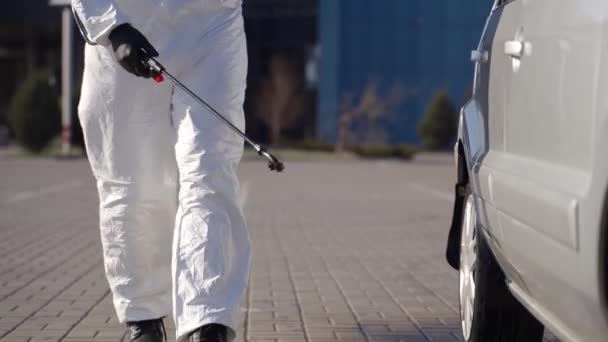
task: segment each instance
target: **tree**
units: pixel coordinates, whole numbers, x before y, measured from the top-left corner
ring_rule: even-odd
[[[260,89],[256,97],[255,108],[255,115],[270,129],[270,143],[275,144],[280,142],[283,131],[295,123],[302,114],[305,100],[302,94],[302,77],[298,73],[297,67],[286,57],[282,55],[276,55],[271,59],[270,66],[270,73],[268,77],[262,80]]]
[[[391,113],[403,100],[403,91],[401,87],[396,85],[391,88],[385,96],[379,94],[378,86],[376,82],[368,82],[359,97],[348,94],[344,96],[340,108],[338,123],[338,133],[336,150],[342,151],[357,138],[357,134],[353,130],[355,125],[364,127],[363,133],[358,135],[359,142],[366,143],[382,143],[386,138],[385,128],[380,126],[380,121]]]
[[[454,142],[457,131],[458,119],[458,113],[452,103],[446,90],[440,90],[434,95],[421,120],[418,127],[418,131],[423,147],[430,150],[441,150],[449,148],[450,144]]]

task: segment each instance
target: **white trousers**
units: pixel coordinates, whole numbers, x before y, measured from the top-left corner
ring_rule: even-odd
[[[237,203],[238,183],[236,172],[242,153],[243,141],[187,95],[167,82],[160,84],[128,74],[114,61],[110,48],[102,46],[86,46],[85,69],[79,112],[89,159],[99,192],[101,235],[105,268],[118,318],[121,322],[151,319],[173,314],[179,340],[200,326],[210,323],[219,323],[234,328],[233,320],[247,284],[250,253],[248,236],[241,209]],[[161,53],[160,60],[186,84],[239,127],[244,129],[243,107],[247,68],[246,43],[240,11],[227,11],[224,15],[215,17],[210,29],[198,37],[170,41],[158,48]]]

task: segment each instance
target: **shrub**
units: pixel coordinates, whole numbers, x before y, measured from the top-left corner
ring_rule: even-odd
[[[324,152],[333,152],[335,149],[335,145],[318,140],[312,139],[305,139],[297,141],[285,141],[283,145],[287,147],[299,150],[307,151]]]
[[[342,98],[339,111],[336,150],[341,151],[345,150],[349,144],[358,143],[380,145],[384,144],[387,139],[387,123],[398,107],[402,102],[404,98],[404,89],[398,84],[393,85],[387,92],[381,92],[378,83],[374,82],[368,82],[360,94],[346,93]]]
[[[394,150],[393,155],[397,158],[405,160],[411,160],[418,151],[419,150],[415,147],[408,145],[396,145],[398,146],[394,146]]]
[[[286,55],[276,55],[271,58],[269,75],[261,81],[259,90],[255,95],[255,109],[254,113],[268,128],[270,132],[270,144],[277,144],[281,141],[284,131],[294,125],[302,116],[308,100],[303,91],[303,80],[302,76],[298,71],[298,65]]]
[[[458,117],[458,113],[451,102],[447,91],[443,90],[436,93],[433,97],[418,127],[418,131],[423,147],[430,150],[441,150],[449,148],[449,146],[455,139],[457,131]]]
[[[360,157],[372,159],[396,159],[411,160],[417,151],[414,147],[407,145],[399,145],[377,144],[364,144],[351,146],[348,149]]]
[[[57,94],[54,88],[49,84],[50,74],[48,71],[38,71],[31,74],[20,87],[13,98],[8,113],[8,122],[12,129],[19,145],[33,152],[40,152],[60,131],[60,117]]]

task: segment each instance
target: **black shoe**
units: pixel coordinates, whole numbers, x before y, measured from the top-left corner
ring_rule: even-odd
[[[141,321],[127,322],[128,331],[127,338],[129,342],[167,342],[166,333],[162,318],[157,319]]]
[[[234,332],[229,328],[223,325],[219,324],[207,324],[195,330],[189,334],[187,342],[231,342],[234,338]]]

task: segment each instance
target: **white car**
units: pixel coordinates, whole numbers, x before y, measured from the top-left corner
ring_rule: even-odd
[[[607,203],[608,159],[608,0],[497,0],[493,7],[477,50],[471,54],[475,64],[474,96],[461,110],[458,140],[455,149],[458,177],[456,200],[447,251],[448,262],[460,272],[460,302],[463,337],[468,342],[502,341],[509,342],[527,342],[542,341],[545,326],[562,341],[608,342],[608,207]]]

